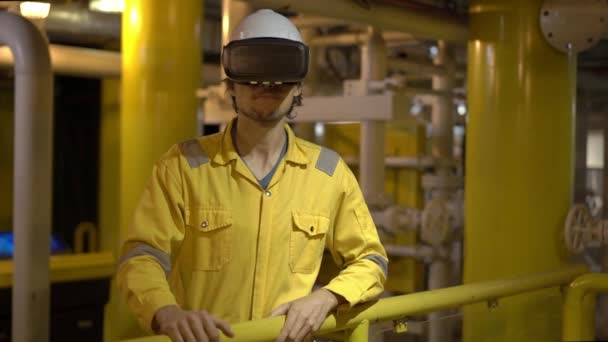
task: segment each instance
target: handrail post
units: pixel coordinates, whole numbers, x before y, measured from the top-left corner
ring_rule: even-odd
[[[367,342],[369,338],[369,327],[370,325],[368,320],[363,320],[351,331],[347,333],[347,335],[346,342]]]
[[[563,320],[562,327],[562,337],[563,341],[584,341],[593,340],[595,336],[595,319],[594,315],[596,300],[596,293],[599,291],[608,291],[608,274],[591,274],[583,275],[574,280],[566,289],[562,315]]]

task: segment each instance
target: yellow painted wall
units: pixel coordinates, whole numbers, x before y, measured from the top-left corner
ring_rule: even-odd
[[[418,157],[424,154],[426,143],[426,137],[425,126],[414,121],[408,121],[399,123],[388,123],[386,132],[385,145],[385,156],[393,156]],[[418,170],[406,169],[386,168],[385,173],[385,191],[393,196],[396,204],[422,209],[423,205],[423,192],[421,186],[421,174]],[[421,290],[424,285],[424,264],[411,258],[402,258],[392,257],[389,264],[389,276],[386,286],[387,290],[399,293],[406,293]],[[322,144],[336,151],[344,157],[359,156],[359,142],[360,124],[326,124],[324,138]],[[417,234],[413,232],[405,232],[389,241],[384,240],[384,243],[403,245],[414,245],[417,241]],[[326,259],[322,270],[332,270],[335,274],[336,270]],[[321,282],[331,279],[331,271],[329,275],[323,275],[319,278]],[[354,173],[358,176],[358,167],[352,167]]]

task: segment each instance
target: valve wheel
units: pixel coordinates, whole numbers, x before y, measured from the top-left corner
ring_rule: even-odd
[[[585,205],[577,204],[570,209],[565,222],[564,241],[567,248],[571,253],[578,254],[584,250],[585,246],[584,231],[591,223],[592,219],[589,210]]]

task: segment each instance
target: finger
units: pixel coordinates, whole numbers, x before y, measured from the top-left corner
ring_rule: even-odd
[[[231,328],[229,323],[216,317],[212,316],[211,317],[214,323],[226,336],[230,337],[234,337],[234,333]]]
[[[219,342],[219,335],[218,330],[216,327],[209,314],[202,314],[201,316],[203,325],[210,342]]]
[[[294,312],[288,312],[286,321],[285,322],[278,339],[277,338],[277,342],[283,342],[286,340],[292,329],[294,324],[297,320],[298,313]]]
[[[193,316],[189,316],[189,319],[190,327],[195,337],[197,342],[207,342],[208,340],[202,321],[199,317],[192,315]]]
[[[310,335],[314,332],[313,329],[314,322],[309,318],[309,321],[305,321],[305,323],[300,330],[294,340],[298,342],[305,341],[307,337],[312,336]]]
[[[329,314],[329,312],[324,311],[312,317],[316,317],[313,328],[313,333],[317,333],[327,318]]]
[[[274,317],[284,315],[288,313],[290,307],[290,303],[286,303],[278,307],[277,309],[270,313],[271,314],[267,317]]]
[[[301,342],[308,341],[308,337],[312,337],[312,333],[313,333],[311,329],[307,329],[305,330],[309,330],[308,332],[304,332],[304,330],[306,329],[302,329],[294,341],[295,342]]]
[[[289,335],[289,339],[293,341],[301,341],[301,338],[307,334],[312,330],[312,326],[309,324],[308,319],[305,315],[301,315],[294,324],[292,329],[290,331]]]
[[[184,342],[178,329],[172,329],[166,333],[170,338],[172,342]]]
[[[182,321],[178,324],[179,330],[179,332],[185,342],[196,342],[196,340],[190,328],[190,326],[187,321]]]

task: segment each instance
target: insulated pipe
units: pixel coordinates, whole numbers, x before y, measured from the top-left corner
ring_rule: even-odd
[[[431,120],[431,156],[436,159],[449,161],[453,160],[453,138],[452,99],[448,96],[436,97],[432,107]],[[432,76],[433,90],[440,92],[450,93],[453,86],[452,68],[453,64],[450,58],[448,47],[445,41],[438,41],[438,53],[434,61],[436,67],[447,72]],[[444,318],[446,312],[431,312],[429,316],[429,329],[428,342],[448,342],[452,340],[452,323]],[[429,269],[429,279],[428,288],[432,290],[446,287],[450,285],[450,275],[449,260],[437,258],[431,262]],[[444,178],[447,183],[452,173],[449,164],[436,166],[435,176]],[[449,201],[449,190],[442,188],[437,189],[431,189],[431,198]]]
[[[353,23],[346,21],[323,17],[301,16],[296,17],[290,18],[293,24],[297,26],[300,30],[310,28],[324,27],[333,26],[343,26],[350,25]]]
[[[310,46],[347,46],[364,44],[367,39],[368,35],[367,33],[343,33],[345,34],[326,35],[314,37],[310,42]],[[412,35],[400,32],[385,32],[381,35],[385,41],[405,41],[413,39]]]
[[[60,41],[64,43],[80,43],[87,42],[101,44],[111,41],[120,41],[121,29],[121,14],[107,13],[96,11],[92,11],[85,7],[74,4],[60,5],[62,4],[53,4],[50,9],[48,17],[44,21],[44,27],[51,41]]]
[[[382,121],[370,121],[361,122],[360,157],[361,163],[359,171],[360,173],[360,183],[363,194],[371,203],[384,193],[384,187],[385,173],[384,167],[385,123]],[[368,40],[361,46],[361,81],[365,83],[376,80],[383,80],[386,76],[386,46],[381,34],[376,28],[369,27],[368,32]]]
[[[7,44],[15,57],[15,72],[14,199],[13,229],[15,244],[13,261],[14,269],[12,292],[12,342],[36,342],[49,340],[49,271],[52,187],[52,128],[53,124],[52,107],[53,82],[47,41],[39,30],[28,20],[20,16],[6,12],[0,12],[0,44]]]
[[[405,32],[417,37],[441,39],[452,41],[465,41],[469,35],[465,20],[451,16],[432,14],[416,10],[408,10],[393,6],[374,3],[371,10],[365,8],[350,0],[308,0],[304,1],[292,0],[245,0],[259,7],[270,8],[288,8],[293,11],[306,14],[316,15],[360,23],[374,27],[380,30]]]
[[[539,15],[543,0],[471,0],[470,5],[470,39],[468,43],[468,117],[466,146],[464,268],[464,284],[540,272],[561,267],[567,259],[563,253],[562,230],[571,201],[573,174],[573,131],[576,89],[576,54],[560,53],[547,43],[540,29]],[[508,300],[491,311],[484,305],[474,305],[463,308],[463,342],[470,342],[490,339],[497,342],[531,339],[538,341],[558,341],[561,319],[555,313],[561,309],[561,296],[553,291],[540,291]]]
[[[309,46],[309,57],[308,73],[303,83],[302,95],[304,99],[309,96],[313,96],[318,86],[319,80],[319,70],[317,60],[319,50],[316,46],[312,46],[310,43],[317,34],[315,28],[304,28],[300,29],[303,41]],[[300,122],[295,125],[294,130],[298,137],[308,141],[315,142],[315,130],[314,132],[315,122]],[[293,110],[297,114],[298,107]]]

